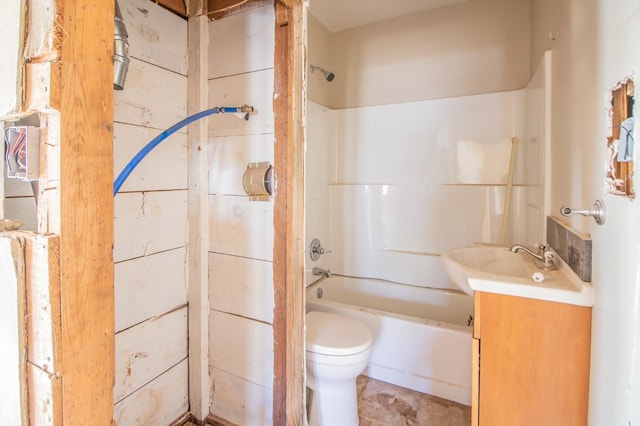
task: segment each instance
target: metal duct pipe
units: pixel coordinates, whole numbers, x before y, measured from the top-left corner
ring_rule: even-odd
[[[114,90],[123,90],[130,60],[129,57],[129,52],[128,35],[117,0],[115,0],[115,7],[114,32],[114,53],[113,57],[114,71]]]

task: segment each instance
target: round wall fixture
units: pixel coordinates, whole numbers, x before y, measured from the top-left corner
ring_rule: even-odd
[[[249,163],[243,177],[243,186],[245,191],[250,197],[250,201],[268,201],[273,192],[273,168],[269,162],[260,162],[258,163]]]

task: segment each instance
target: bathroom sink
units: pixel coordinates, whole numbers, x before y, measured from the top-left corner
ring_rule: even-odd
[[[554,262],[555,270],[545,270],[529,255],[523,252],[515,253],[511,252],[508,247],[476,244],[471,246],[453,249],[443,253],[441,257],[445,271],[458,288],[468,294],[472,295],[474,291],[482,291],[571,304],[585,306],[593,306],[593,292],[591,284],[581,281],[563,261],[560,257],[556,256]]]

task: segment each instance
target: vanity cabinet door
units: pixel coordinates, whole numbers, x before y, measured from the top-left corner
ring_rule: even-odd
[[[591,308],[488,293],[477,293],[476,318],[480,312],[482,320],[478,325],[478,333],[474,333],[474,337],[478,337],[480,365],[479,386],[477,404],[474,410],[479,416],[479,426],[527,426],[531,425],[560,426],[583,426],[587,424],[588,384],[589,374]]]

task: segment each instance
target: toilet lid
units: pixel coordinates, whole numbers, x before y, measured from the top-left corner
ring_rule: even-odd
[[[371,345],[373,338],[371,331],[364,325],[350,318],[343,316],[329,313],[313,311],[306,314],[306,350],[314,353],[337,356],[343,356],[355,354],[365,350]]]

